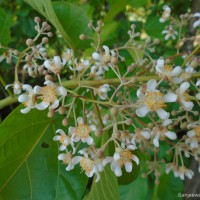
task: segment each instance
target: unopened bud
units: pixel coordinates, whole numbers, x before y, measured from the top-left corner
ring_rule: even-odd
[[[127,125],[131,125],[133,123],[132,119],[128,118],[127,118],[125,122]]]
[[[111,109],[111,114],[115,116],[118,114],[118,109],[114,107],[112,108]]]
[[[40,17],[35,17],[34,20],[36,23],[40,23],[41,21]]]
[[[118,58],[116,57],[111,57],[111,62],[115,65],[119,64],[118,63]]]
[[[79,36],[80,40],[84,40],[88,37],[84,34],[82,34]]]
[[[64,106],[60,106],[58,110],[59,114],[63,115],[64,114],[66,113],[66,108]]]
[[[45,44],[49,43],[48,42],[48,38],[47,37],[43,37],[42,39],[42,43]]]
[[[50,119],[51,118],[54,116],[55,112],[56,111],[52,109],[50,110],[49,111],[47,115]]]
[[[34,45],[34,41],[33,40],[29,38],[29,39],[26,40],[26,45],[29,46],[33,46]]]
[[[95,130],[95,135],[97,136],[101,136],[103,133],[103,129],[101,128],[99,128]]]
[[[48,32],[47,35],[48,37],[52,37],[53,35],[53,33],[52,32]]]
[[[45,75],[45,80],[55,81],[54,80],[52,76],[48,74],[49,75]]]
[[[67,126],[69,123],[69,122],[68,118],[64,118],[62,121],[63,126]]]

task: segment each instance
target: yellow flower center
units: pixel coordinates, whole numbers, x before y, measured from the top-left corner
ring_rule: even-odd
[[[64,142],[66,138],[66,136],[65,135],[61,135],[59,141],[61,144],[65,145],[65,142]]]
[[[88,158],[82,158],[80,162],[80,165],[83,170],[87,173],[89,174],[92,170],[92,164],[93,164],[92,160],[91,160]]]
[[[43,97],[43,101],[47,103],[51,103],[55,101],[57,97],[56,90],[53,88],[49,86],[44,86],[42,89],[41,94],[42,92]]]
[[[164,95],[160,92],[156,91],[154,92],[146,92],[146,93],[145,97],[144,102],[149,110],[151,111],[155,111],[166,106],[164,101],[163,98]]]
[[[190,96],[186,91],[183,95],[183,99],[187,102],[191,101],[190,100]]]
[[[169,13],[168,11],[164,11],[162,14],[162,17],[165,21],[168,17]]]
[[[72,157],[71,153],[70,154],[69,152],[63,160],[63,164],[68,165],[66,164],[70,163]]]
[[[110,55],[106,55],[106,54],[102,56],[102,63],[106,65],[107,64],[110,62],[111,58],[111,56]]]
[[[167,63],[164,67],[165,72],[171,72],[173,68],[172,67],[172,66],[168,64]]]
[[[200,137],[200,126],[198,126],[194,128],[194,131],[197,137]]]
[[[80,124],[76,129],[76,135],[82,138],[87,138],[89,136],[90,130],[89,126],[84,124]]]
[[[119,162],[121,167],[126,163],[128,162],[132,162],[132,153],[130,151],[126,150],[125,150],[120,154],[120,158]]]

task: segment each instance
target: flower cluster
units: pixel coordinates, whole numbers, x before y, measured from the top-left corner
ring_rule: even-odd
[[[155,173],[157,183],[165,163],[166,173],[173,172],[175,176],[184,179],[185,176],[191,179],[194,174],[184,163],[184,159],[192,157],[200,164],[200,130],[199,111],[200,101],[199,58],[197,54],[199,46],[190,53],[181,53],[180,48],[187,39],[181,38],[179,27],[193,17],[199,18],[199,13],[182,15],[180,24],[174,22],[171,18],[171,8],[165,4],[160,22],[164,23],[168,20],[170,25],[161,33],[165,35],[165,40],[173,39],[175,43],[179,36],[176,47],[177,55],[161,57],[157,56],[155,46],[159,43],[158,39],[145,38],[144,45],[138,45],[136,38],[141,34],[136,32],[133,24],[128,32],[129,39],[124,46],[112,48],[102,44],[100,39],[91,44],[94,48],[90,56],[77,56],[74,51],[68,48],[61,55],[49,56],[46,46],[49,37],[51,37],[50,26],[47,22],[41,22],[40,18],[35,17],[36,26],[35,28],[39,35],[32,39],[28,39],[26,43],[28,47],[24,52],[17,52],[10,49],[0,57],[0,61],[7,60],[12,61],[13,54],[18,60],[15,70],[15,78],[14,83],[7,85],[6,89],[13,88],[13,93],[18,96],[18,101],[25,106],[21,111],[24,115],[32,109],[44,110],[48,109],[48,117],[53,118],[56,113],[62,115],[63,119],[56,131],[53,140],[59,144],[59,152],[58,159],[63,162],[67,171],[73,170],[75,166],[79,165],[89,179],[94,176],[99,181],[103,170],[107,164],[117,177],[122,176],[124,171],[128,173],[134,171],[135,166],[140,165],[140,153],[148,153],[145,175]],[[28,76],[35,77],[43,77],[43,86],[40,84],[26,83],[19,77],[19,69]],[[137,58],[131,63],[127,64],[122,56],[121,50],[133,51]],[[158,155],[164,143],[168,152],[173,155],[171,161],[167,160],[165,154],[161,159]],[[97,28],[89,22],[88,27],[96,31],[97,37],[101,37],[102,22],[98,22]],[[198,18],[192,26],[197,29],[200,23]],[[88,36],[81,34],[80,39],[85,40]],[[40,35],[46,35],[39,41]],[[180,61],[175,61],[178,56]],[[142,57],[138,52],[142,53]]]

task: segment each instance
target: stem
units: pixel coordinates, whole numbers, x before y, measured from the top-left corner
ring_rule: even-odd
[[[113,78],[109,79],[105,79],[96,81],[97,80],[85,80],[81,81],[81,85],[82,83],[84,86],[99,86],[104,84],[108,84],[115,85],[119,84],[122,82],[117,78]],[[152,79],[160,80],[161,79],[157,76],[131,76],[133,77],[122,78],[124,79],[122,80],[129,81],[134,78],[139,82],[145,82]],[[69,80],[64,82],[63,81],[63,86],[67,88],[76,88],[76,87],[80,86],[80,81],[78,80]],[[6,106],[16,102],[18,98],[14,98],[10,97],[11,98],[6,98],[2,100],[0,100],[0,109],[1,109]],[[90,102],[98,103],[100,104],[109,105],[113,106],[114,105],[109,102],[97,101],[91,99]],[[84,96],[79,96],[75,93],[71,91],[68,90],[68,94],[69,93],[75,94],[75,96],[86,100],[87,101]],[[199,73],[195,73],[190,77],[195,78],[200,78],[200,72]],[[12,98],[12,102],[11,100]]]
[[[185,60],[183,64],[181,65],[182,69],[184,65],[185,66],[187,62],[191,60],[193,56],[197,53],[200,48],[200,45],[198,45],[193,51]]]
[[[14,97],[10,96],[2,100],[0,100],[0,109],[2,109],[7,106],[16,102],[17,102],[17,98],[15,95]]]

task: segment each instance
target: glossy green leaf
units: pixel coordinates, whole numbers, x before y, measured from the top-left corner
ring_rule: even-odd
[[[131,183],[127,185],[121,185],[119,186],[120,194],[120,199],[127,200],[133,199],[136,200],[145,200],[147,196],[148,188],[147,178],[142,178],[140,175],[136,180]]]
[[[89,46],[89,42],[85,41],[81,41],[78,36],[83,33],[87,35],[91,35],[91,31],[87,26],[89,19],[85,11],[80,7],[76,5],[66,2],[60,2],[60,1],[51,3],[51,0],[23,0],[26,2],[30,5],[52,23],[55,27],[60,33],[69,47],[74,49],[77,48],[85,48]]]
[[[3,200],[18,200],[25,199],[27,200],[31,199],[36,200],[40,199],[51,200],[77,200],[81,199],[87,184],[87,179],[85,175],[80,173],[80,169],[76,169],[69,172],[65,171],[65,166],[57,159],[58,153],[58,144],[52,139],[55,134],[55,129],[60,128],[60,117],[54,120],[47,118],[46,113],[38,110],[33,110],[29,113],[25,115],[20,113],[20,106],[15,110],[14,110],[0,126],[0,198]]]
[[[114,200],[118,200],[120,199],[119,195],[119,191],[117,182],[117,178],[116,177],[109,167],[107,166],[104,170],[100,175],[101,177],[99,182],[93,182],[91,190],[89,194],[84,200],[109,200],[113,199]]]
[[[11,40],[10,33],[10,29],[13,23],[12,18],[12,17],[5,12],[1,7],[0,10],[0,44],[5,45],[7,45],[10,40]]]

